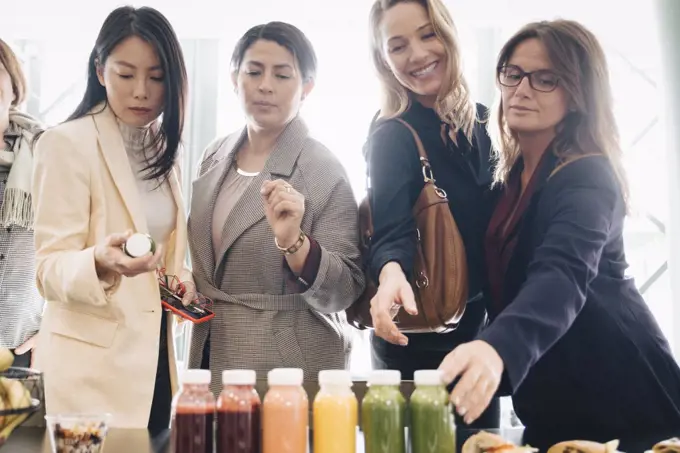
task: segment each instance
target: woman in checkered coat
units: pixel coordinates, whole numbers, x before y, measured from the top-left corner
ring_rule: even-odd
[[[347,368],[351,348],[351,331],[343,311],[359,297],[365,285],[360,263],[357,204],[344,168],[326,147],[310,137],[305,123],[298,115],[300,107],[313,88],[316,65],[316,58],[312,46],[300,30],[286,23],[273,22],[254,27],[241,38],[232,57],[234,86],[246,114],[247,124],[242,130],[213,142],[205,151],[193,189],[189,233],[193,269],[198,291],[214,300],[216,317],[206,325],[198,325],[193,328],[190,366],[195,368],[208,363],[213,373],[213,390],[219,391],[221,370],[232,368],[255,369],[260,377],[274,367],[297,367],[305,370],[305,379],[316,379],[319,370]]]
[[[42,317],[43,301],[35,285],[34,213],[31,192],[33,161],[32,139],[43,128],[37,120],[18,109],[27,95],[25,77],[19,59],[9,45],[0,39],[0,347],[9,348],[16,355],[14,366],[27,367],[32,364],[32,350],[35,344]]]

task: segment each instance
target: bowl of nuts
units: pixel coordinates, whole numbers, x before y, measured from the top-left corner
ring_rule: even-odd
[[[111,414],[56,414],[45,416],[50,436],[53,453],[103,453],[105,440],[107,435],[111,418]]]

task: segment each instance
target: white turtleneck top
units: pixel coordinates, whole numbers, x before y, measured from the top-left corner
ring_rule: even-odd
[[[164,181],[160,186],[158,180],[144,180],[145,173],[143,169],[147,166],[147,160],[154,157],[152,152],[149,148],[152,140],[151,132],[149,127],[139,128],[128,125],[118,120],[119,129],[123,138],[129,161],[136,180],[143,209],[146,214],[148,232],[157,244],[165,246],[176,226],[177,206],[173,197],[168,181]]]

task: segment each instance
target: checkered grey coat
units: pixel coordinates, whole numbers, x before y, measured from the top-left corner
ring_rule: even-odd
[[[223,240],[219,250],[213,250],[211,235],[212,214],[219,189],[235,154],[247,136],[245,130],[215,141],[205,151],[193,189],[189,222],[189,242],[195,281],[200,292],[214,300],[216,316],[212,321],[193,327],[189,367],[198,369],[207,335],[210,330],[210,366],[213,376],[212,389],[217,392],[221,387],[221,372],[225,369],[244,368],[257,370],[258,377],[266,377],[266,372],[275,367],[298,367],[305,370],[305,380],[316,379],[319,370],[347,368],[351,348],[351,331],[343,312],[364,290],[364,278],[360,265],[357,204],[344,168],[328,149],[310,137],[303,121],[298,118],[292,121],[282,133],[262,172],[252,181],[230,214],[224,227]],[[259,190],[264,180],[282,178],[305,197],[306,208],[301,228],[321,245],[322,253],[318,275],[307,291],[297,295],[287,282],[282,253],[275,246],[273,234],[265,217],[263,204]]]

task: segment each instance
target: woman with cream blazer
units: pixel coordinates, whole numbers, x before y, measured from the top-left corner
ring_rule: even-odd
[[[123,277],[111,282],[100,281],[95,270],[94,247],[113,232],[135,231],[148,234],[146,217],[116,118],[110,108],[96,107],[91,115],[62,124],[45,132],[37,143],[34,187],[38,288],[47,301],[37,349],[38,368],[45,373],[46,408],[48,413],[76,412],[109,413],[114,415],[113,426],[146,429],[153,396],[159,349],[160,316],[168,316],[167,345],[173,394],[178,385],[173,340],[172,315],[162,310],[157,275],[151,271],[132,278]],[[167,273],[179,276],[182,281],[192,278],[184,266],[186,247],[186,222],[177,166],[167,180],[177,207],[176,226],[164,250],[164,265]]]
[[[113,427],[148,429],[152,437],[161,440],[170,425],[171,403],[178,383],[173,342],[173,317],[162,310],[158,269],[189,283],[191,273],[184,268],[187,234],[178,167],[186,101],[186,69],[179,41],[169,21],[154,8],[125,6],[114,9],[104,21],[89,59],[87,83],[82,100],[66,122],[45,132],[36,144],[33,191],[35,206],[36,271],[38,288],[47,302],[37,349],[37,364],[44,372],[47,415],[66,412],[111,413]],[[154,253],[134,258],[126,255],[122,249],[131,232],[147,234],[158,244]],[[182,295],[186,304],[194,293],[193,286]]]

